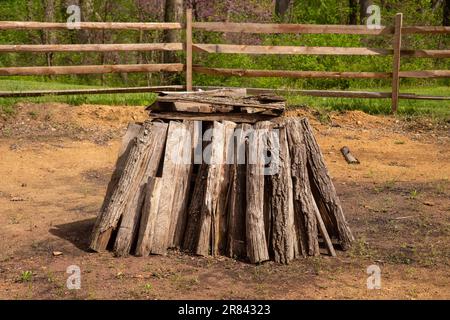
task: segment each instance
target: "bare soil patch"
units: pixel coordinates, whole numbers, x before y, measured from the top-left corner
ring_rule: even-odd
[[[370,116],[358,111],[323,115],[304,110],[289,111],[288,116],[307,116],[311,120],[350,225],[357,239],[353,248],[334,259],[327,257],[300,260],[285,267],[272,263],[255,266],[225,258],[200,258],[173,251],[167,256],[115,258],[111,253],[98,254],[87,252],[89,235],[104,195],[116,159],[121,137],[129,121],[143,121],[147,117],[142,107],[39,105],[28,104],[20,106],[15,117],[0,118],[0,235],[0,298],[59,299],[211,299],[321,299],[325,298],[362,299],[450,299],[450,289],[450,133],[446,123],[437,123],[425,119],[408,121],[391,117]],[[366,268],[373,264],[380,265],[382,272],[382,290],[366,290]],[[73,291],[66,288],[66,268],[71,265],[79,265],[82,272],[82,289]],[[348,165],[338,150],[345,145],[361,160],[361,165]],[[54,251],[63,252],[60,256],[53,256]],[[33,272],[31,277],[24,276],[26,271]]]

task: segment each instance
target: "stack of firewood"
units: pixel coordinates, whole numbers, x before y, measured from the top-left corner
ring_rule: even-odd
[[[320,255],[322,249],[335,256],[335,248],[348,249],[353,239],[319,148],[307,119],[289,119],[280,117],[284,110],[284,102],[282,98],[265,96],[247,97],[244,92],[219,90],[211,92],[163,94],[149,109],[151,119],[142,124],[130,124],[100,213],[94,227],[90,248],[96,251],[111,249],[119,256],[131,254],[142,256],[166,254],[168,249],[176,248],[198,255],[223,255],[256,263],[272,260],[285,264],[299,257]]]

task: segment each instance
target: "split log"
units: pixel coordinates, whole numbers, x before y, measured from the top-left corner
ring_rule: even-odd
[[[344,146],[345,147],[341,148],[341,152],[343,155],[348,164],[358,164],[360,163],[359,160],[352,155],[348,147]]]
[[[349,249],[354,238],[345,218],[340,202],[324,161],[323,157],[308,120],[305,118],[300,120],[303,130],[305,145],[307,149],[308,169],[309,177],[314,198],[330,235],[338,240],[343,250]]]
[[[311,191],[307,167],[307,153],[303,133],[303,129],[299,120],[289,119],[286,122],[287,134],[291,160],[291,172],[293,188],[294,206],[296,227],[298,231],[299,246],[299,250],[302,255],[317,256],[320,254],[319,249],[316,210],[317,207]]]
[[[167,125],[162,123],[155,123],[147,121],[142,127],[138,135],[134,140],[125,164],[122,175],[108,203],[98,217],[93,230],[90,248],[95,251],[101,251],[105,250],[110,240],[112,232],[116,228],[124,213],[128,213],[133,216],[134,210],[130,210],[130,203],[135,203],[135,196],[142,186],[142,181],[146,182],[149,176],[155,173],[160,161],[166,135]],[[128,236],[133,230],[126,231],[125,224],[121,236],[125,239],[123,247],[128,246],[127,242],[132,240]]]
[[[143,208],[140,222],[140,226],[136,248],[135,252],[137,256],[147,256],[150,254],[152,245],[153,237],[155,231],[156,225],[156,220],[162,183],[161,184],[162,179],[158,177],[150,177],[147,183],[145,193],[145,200]]]
[[[217,208],[215,212],[215,217],[213,227],[214,241],[212,249],[213,256],[219,254],[223,255],[226,253],[227,245],[228,217],[227,219],[230,190],[231,171],[234,153],[234,136],[236,125],[236,123],[225,121],[223,123],[224,136],[223,155],[223,162],[219,169],[221,171],[219,175],[220,179],[218,182],[218,191]]]
[[[246,200],[247,200],[246,225],[247,255],[251,263],[260,263],[269,260],[268,247],[266,241],[266,234],[264,222],[264,162],[263,155],[265,147],[264,140],[265,130],[259,129],[265,125],[259,122],[255,127],[255,130],[250,138],[248,146],[251,150],[246,149],[248,154],[247,173],[247,189]]]
[[[271,245],[274,255],[274,260],[279,263],[288,264],[298,255],[298,250],[297,233],[295,227],[293,197],[293,189],[291,177],[291,168],[290,170],[291,161],[289,153],[288,142],[286,131],[286,127],[281,127],[276,135],[268,137],[269,148],[271,156],[272,172],[268,173],[271,181],[271,197],[270,199],[272,228]]]
[[[125,136],[122,139],[121,148],[120,146],[119,152],[114,171],[112,175],[109,183],[107,189],[103,204],[100,212],[103,212],[108,204],[113,193],[116,188],[124,169],[132,144],[133,139],[138,135],[142,125],[134,123],[129,123]]]
[[[169,125],[162,174],[162,186],[157,217],[156,218],[156,226],[152,243],[151,253],[163,255],[166,254],[168,248],[175,246],[174,232],[178,229],[184,228],[185,220],[185,210],[187,205],[189,188],[189,178],[191,171],[191,138],[189,129],[185,124],[172,121]]]
[[[276,118],[272,115],[267,115],[263,113],[207,113],[193,112],[151,112],[149,115],[152,119],[175,120],[208,121],[229,121],[239,123],[249,123],[253,124],[260,121],[266,121]]]
[[[206,256],[210,254],[217,254],[214,252],[214,244],[215,234],[219,231],[214,229],[214,222],[217,215],[218,201],[221,183],[224,180],[222,167],[223,165],[224,147],[225,143],[224,138],[225,134],[224,125],[215,121],[213,125],[212,136],[205,136],[204,139],[211,139],[211,143],[207,148],[210,150],[206,152],[209,158],[203,160],[208,163],[205,195],[203,201],[200,219],[200,227],[198,241],[196,250],[196,254]]]
[[[228,232],[227,255],[232,258],[242,258],[246,256],[246,230],[245,226],[246,220],[246,151],[246,138],[251,126],[247,124],[240,124],[236,129],[234,145],[234,161],[232,166],[229,208],[228,215]]]

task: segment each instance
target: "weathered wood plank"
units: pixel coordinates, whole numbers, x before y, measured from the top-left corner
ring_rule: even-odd
[[[120,225],[114,246],[114,251],[117,256],[125,256],[129,254],[132,246],[137,236],[138,226],[140,220],[143,204],[145,197],[145,187],[150,176],[155,176],[161,161],[165,143],[165,139],[167,132],[167,126],[162,124],[155,123],[148,132],[152,136],[152,140],[143,156],[142,161],[143,172],[135,177],[130,183],[132,185],[127,203],[122,214]]]
[[[149,114],[152,119],[183,120],[200,121],[229,121],[239,123],[255,123],[259,121],[263,121],[273,119],[277,117],[273,115],[266,115],[258,113],[254,114],[236,113],[203,113],[171,112],[163,113],[159,112],[152,112]]]
[[[218,122],[214,122],[212,131],[209,132],[213,135],[211,136],[205,136],[205,139],[211,139],[211,143],[208,147],[211,151],[206,153],[210,155],[207,159],[204,159],[208,165],[208,171],[206,181],[206,186],[205,195],[203,202],[200,219],[200,225],[198,241],[196,250],[196,254],[206,256],[210,254],[217,254],[214,250],[214,244],[215,234],[220,231],[214,229],[214,223],[217,213],[220,186],[224,178],[222,169],[224,160],[224,156],[225,134],[224,125]]]
[[[228,215],[227,206],[229,202],[231,181],[231,174],[234,152],[234,132],[236,127],[236,123],[227,121],[223,121],[224,136],[223,159],[223,163],[220,169],[221,171],[219,175],[220,179],[218,182],[218,189],[219,187],[217,205],[213,227],[214,239],[212,250],[213,253],[222,255],[226,254],[227,244],[228,220]]]
[[[349,249],[354,238],[343,213],[342,207],[336,192],[334,185],[326,167],[323,156],[321,152],[318,144],[314,136],[313,131],[307,119],[305,118],[300,120],[303,130],[304,139],[307,152],[309,178],[313,195],[322,217],[327,227],[328,232],[330,236],[336,238],[339,242],[343,250]]]
[[[130,73],[153,72],[159,72],[163,71],[168,72],[181,72],[184,68],[183,64],[172,63],[174,64],[140,64],[118,65],[95,65],[73,66],[28,67],[4,67],[0,68],[0,76],[25,75],[55,75],[78,74],[96,74],[119,73]]]
[[[300,55],[353,55],[376,56],[383,56],[392,55],[392,50],[377,48],[353,47],[313,47],[291,46],[274,46],[252,45],[213,44],[194,44],[193,47],[194,51],[198,52],[211,53],[236,54],[274,54],[281,55],[279,54]]]
[[[228,234],[227,255],[232,258],[242,258],[246,257],[246,227],[245,229],[246,220],[246,143],[247,132],[251,129],[251,126],[247,124],[241,124],[236,127],[234,150],[234,161],[232,167],[231,180],[231,184],[228,219]]]
[[[264,222],[264,161],[263,157],[265,145],[264,140],[265,130],[258,129],[265,125],[258,122],[255,126],[255,130],[252,134],[248,146],[248,156],[246,184],[247,188],[246,200],[247,204],[246,219],[246,228],[247,254],[251,263],[260,263],[269,260],[268,246],[266,240],[266,234]]]
[[[153,254],[165,255],[168,248],[174,245],[174,231],[184,223],[186,203],[189,185],[189,179],[191,167],[191,143],[190,134],[185,124],[173,121],[171,121],[169,125],[162,172],[162,182],[161,193],[156,221],[156,226],[152,243],[151,252]]]
[[[270,175],[271,183],[271,194],[270,203],[272,210],[272,236],[270,240],[272,245],[274,256],[274,260],[279,263],[288,264],[295,258],[298,251],[298,244],[296,236],[293,197],[293,189],[291,177],[291,162],[286,131],[286,127],[281,127],[276,134],[268,139],[273,165],[272,167],[273,171]]]
[[[161,178],[157,177],[150,177],[146,185],[144,206],[143,206],[137,243],[135,252],[137,256],[147,256],[150,254],[152,245],[153,238],[156,226],[156,219],[159,205],[159,201],[161,190],[162,183],[161,182]]]
[[[0,52],[117,52],[140,51],[179,51],[183,50],[183,43],[147,43],[145,44],[55,44],[33,45],[0,45]]]
[[[105,29],[114,30],[159,30],[178,29],[182,29],[182,25],[179,23],[168,23],[152,22],[148,23],[138,22],[80,22],[78,26],[81,30],[85,29],[96,30],[107,30]],[[64,23],[48,22],[19,21],[0,21],[0,30],[11,30],[26,29],[31,30],[56,29],[60,30],[69,29],[73,24]]]
[[[111,233],[116,228],[119,221],[133,199],[141,184],[141,179],[146,173],[151,174],[150,169],[159,164],[158,152],[163,146],[167,129],[167,125],[162,123],[153,123],[147,120],[142,127],[138,135],[134,140],[125,164],[122,175],[112,195],[108,204],[98,217],[93,230],[91,239],[90,248],[95,251],[101,251],[105,250],[110,239]],[[152,166],[149,166],[149,158],[152,158]]]
[[[283,33],[314,34],[349,34],[372,35],[378,35],[393,34],[393,28],[383,26],[379,29],[371,29],[363,25],[326,25],[304,24],[282,24],[260,23],[243,23],[221,22],[194,22],[193,26],[194,29],[218,32],[258,33],[270,34]],[[418,32],[418,29],[413,30]]]
[[[209,68],[209,67],[194,66],[194,72],[202,74],[226,76],[251,77],[277,77],[300,78],[345,78],[352,79],[356,78],[363,79],[386,79],[391,78],[391,73],[383,72],[342,72],[320,71],[304,71],[282,70],[266,70],[244,69]]]
[[[307,167],[307,152],[303,134],[303,128],[299,120],[295,119],[287,119],[285,123],[287,131],[288,142],[291,160],[291,172],[293,189],[294,207],[300,253],[304,256],[318,256],[320,253],[318,239],[317,218],[315,213],[316,207],[310,186]]]

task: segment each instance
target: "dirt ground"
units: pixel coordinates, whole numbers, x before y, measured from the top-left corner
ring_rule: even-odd
[[[350,225],[357,239],[352,249],[346,252],[338,252],[338,258],[321,257],[303,259],[286,266],[271,263],[255,266],[225,258],[203,258],[172,251],[166,256],[116,258],[110,253],[97,254],[87,251],[90,232],[99,209],[116,159],[121,137],[129,121],[140,121],[146,118],[143,108],[96,106],[38,105],[22,104],[14,117],[0,116],[0,299],[269,299],[450,299],[450,124],[429,121],[370,116],[358,111],[325,115],[304,110],[290,111],[289,116],[308,116],[311,120]],[[81,267],[81,290],[66,289],[67,269],[71,264]],[[367,290],[367,267],[374,264],[381,268],[381,290]],[[347,165],[339,151],[345,144],[361,161],[361,165]],[[55,250],[63,254],[54,257]]]

